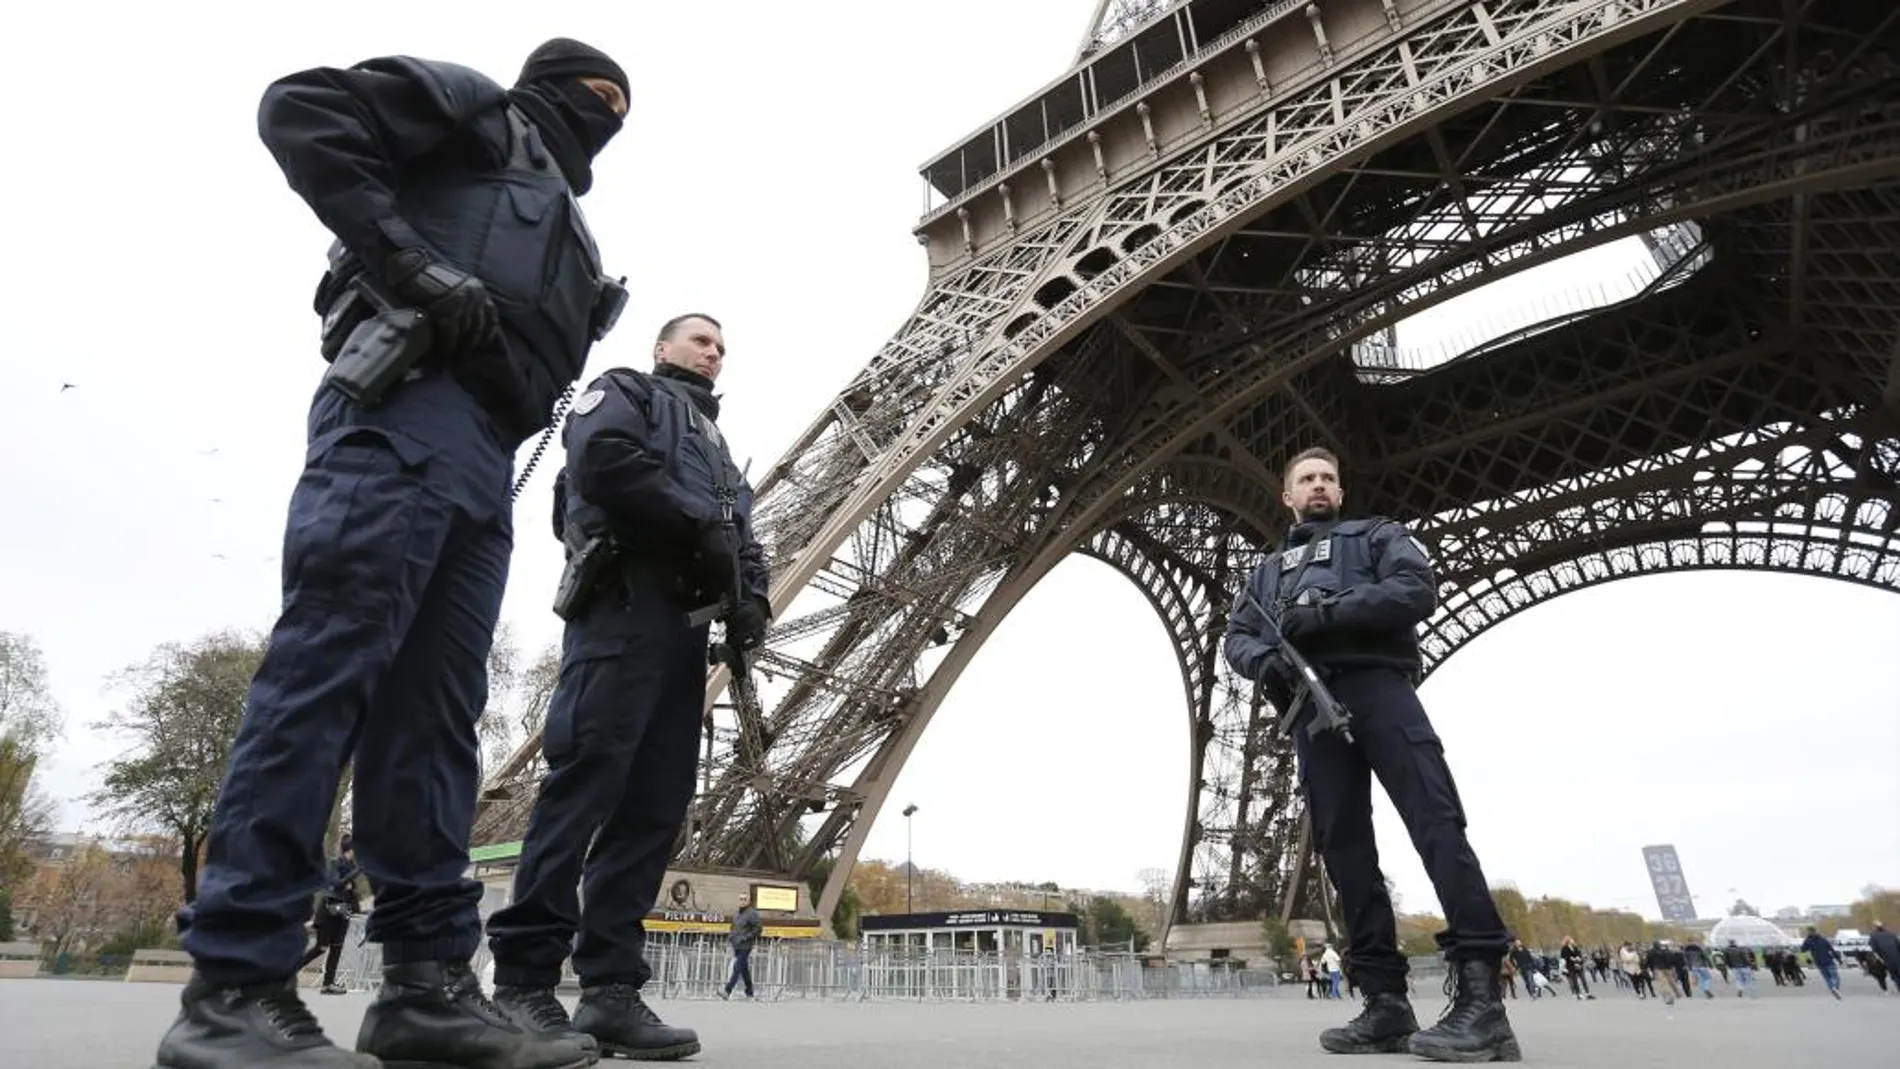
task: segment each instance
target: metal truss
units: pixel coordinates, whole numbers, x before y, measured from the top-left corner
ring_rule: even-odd
[[[1181,666],[1196,754],[1173,915],[1179,922],[1307,913],[1319,895],[1286,750],[1249,686],[1228,678],[1217,652],[1227,594],[1278,532],[1276,465],[1299,446],[1325,443],[1344,457],[1350,502],[1409,521],[1435,550],[1443,606],[1423,632],[1433,666],[1509,614],[1569,589],[1631,574],[1697,567],[1777,568],[1896,588],[1894,342],[1900,335],[1900,275],[1889,265],[1900,238],[1900,9],[1852,0],[1489,0],[1439,3],[1336,48],[1143,164],[941,267],[913,316],[763,479],[756,511],[781,612],[762,655],[761,716],[714,704],[726,680],[711,680],[703,788],[679,847],[679,865],[802,873],[834,860],[819,910],[830,911],[891,784],[964,667],[1021,597],[1071,551],[1098,556],[1135,581],[1168,626]],[[1570,314],[1436,367],[1392,345],[1394,323],[1500,276],[1623,237],[1646,237],[1659,264],[1652,287],[1614,308]],[[540,768],[526,748],[488,786],[476,834],[481,842],[518,837]]]

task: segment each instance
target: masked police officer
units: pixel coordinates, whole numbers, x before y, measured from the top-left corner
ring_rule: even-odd
[[[530,55],[513,90],[464,67],[397,56],[293,74],[270,85],[259,108],[259,132],[292,186],[336,239],[317,299],[328,370],[310,408],[305,469],[291,496],[283,560],[283,608],[252,686],[213,819],[197,900],[180,913],[181,943],[196,965],[177,1020],[158,1048],[159,1069],[335,1069],[393,1064],[494,1069],[567,1069],[598,1061],[590,1042],[535,1033],[512,1024],[484,995],[468,964],[480,944],[479,885],[465,875],[479,770],[475,726],[486,700],[486,666],[512,551],[510,486],[513,450],[543,427],[624,302],[624,291],[606,279],[574,198],[590,189],[592,160],[621,126],[629,94],[627,76],[611,58],[582,43],[556,38]],[[382,945],[383,980],[350,1054],[331,1044],[298,998],[294,985],[310,898],[323,879],[321,845],[345,763],[354,761],[355,849],[376,899],[366,936]]]
[[[726,643],[744,652],[761,644],[769,618],[766,567],[750,526],[751,494],[715,423],[721,405],[712,391],[726,354],[720,323],[692,313],[665,323],[654,346],[655,370],[610,369],[578,396],[563,432],[568,462],[557,482],[555,531],[567,547],[568,563],[555,604],[566,623],[561,674],[544,724],[543,747],[548,767],[533,808],[509,906],[491,915],[488,925],[498,1003],[520,1023],[559,1035],[573,1029],[596,1039],[604,1053],[646,1060],[680,1059],[701,1049],[695,1032],[663,1024],[639,994],[651,973],[643,955],[644,927],[693,794],[705,690],[710,619],[724,618]],[[571,950],[583,993],[571,1023],[554,993]]]
[[[1446,1061],[1519,1060],[1519,1047],[1499,996],[1499,967],[1508,946],[1506,932],[1465,832],[1465,817],[1440,742],[1413,689],[1421,664],[1415,629],[1437,606],[1433,575],[1423,547],[1397,522],[1380,518],[1342,522],[1337,458],[1322,448],[1300,452],[1285,470],[1282,501],[1296,519],[1282,547],[1261,563],[1231,611],[1225,639],[1225,658],[1236,672],[1259,683],[1279,708],[1286,708],[1295,687],[1280,644],[1282,638],[1324,674],[1329,691],[1351,712],[1351,741],[1335,730],[1309,736],[1310,702],[1292,726],[1317,845],[1340,898],[1350,939],[1345,968],[1366,996],[1366,1010],[1347,1025],[1321,1033],[1321,1047],[1334,1053],[1409,1052],[1428,1059]],[[1439,1024],[1421,1032],[1406,995],[1407,962],[1398,950],[1395,919],[1374,843],[1369,781],[1378,775],[1425,863],[1448,924],[1437,940],[1452,968],[1451,1003]]]

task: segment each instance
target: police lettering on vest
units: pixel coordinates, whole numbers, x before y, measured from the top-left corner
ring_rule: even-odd
[[[1319,634],[1298,643],[1300,652],[1317,667],[1385,666],[1416,674],[1422,666],[1415,626],[1436,607],[1435,587],[1425,549],[1400,523],[1382,517],[1333,523],[1307,523],[1294,526],[1283,549],[1268,558],[1249,581],[1249,589],[1259,604],[1277,615],[1293,604],[1322,604],[1331,625]],[[1255,677],[1276,643],[1271,630],[1248,620],[1253,612],[1237,597],[1233,614],[1237,632],[1229,637],[1231,660]]]

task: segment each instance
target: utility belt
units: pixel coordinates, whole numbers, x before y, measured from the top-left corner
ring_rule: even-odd
[[[629,601],[636,589],[659,589],[679,599],[684,604],[698,605],[698,588],[685,577],[685,569],[677,562],[656,560],[652,552],[632,552],[608,532],[576,541],[577,536],[569,534],[567,559],[552,604],[555,614],[569,623],[585,614],[596,598],[604,594],[616,594]],[[709,607],[688,611],[688,623],[707,611]],[[724,615],[723,605],[715,615]]]
[[[376,408],[394,385],[420,377],[434,345],[433,325],[423,311],[405,305],[360,268],[343,286],[324,313],[320,334],[320,352],[329,366],[323,380],[363,408]],[[588,334],[597,343],[613,330],[630,299],[623,280],[596,279],[596,290],[589,314]],[[343,266],[332,252],[332,278]]]

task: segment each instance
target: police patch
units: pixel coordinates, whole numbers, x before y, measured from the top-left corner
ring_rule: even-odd
[[[604,391],[597,389],[592,389],[581,394],[575,401],[573,407],[574,413],[578,415],[588,414],[598,406],[604,398]]]

